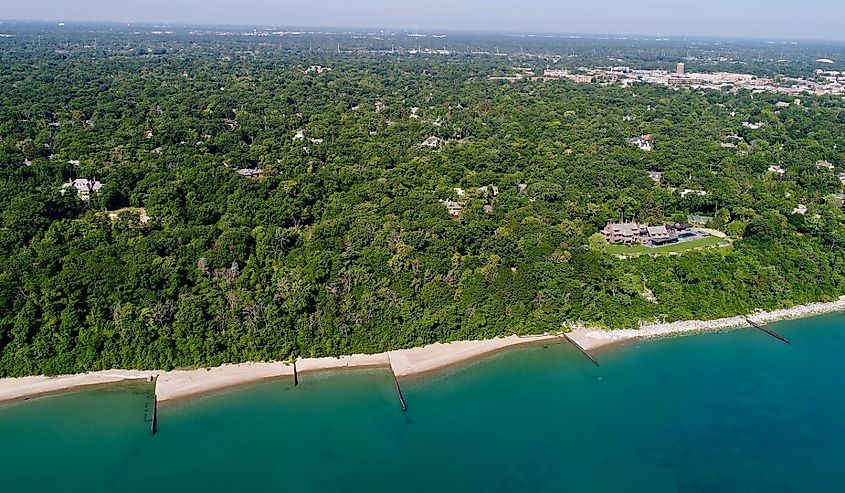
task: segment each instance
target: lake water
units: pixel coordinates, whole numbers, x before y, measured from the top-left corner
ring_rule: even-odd
[[[176,404],[161,406],[158,435],[148,435],[148,384],[120,385],[0,406],[0,492],[65,491],[184,492],[188,491],[369,492],[379,491],[420,492],[483,491],[706,492],[842,491],[845,473],[845,314],[775,324],[770,326],[793,342],[788,346],[759,331],[750,329],[634,343],[598,352],[599,368],[567,344],[516,349],[443,373],[402,382],[409,411],[403,414],[388,370],[303,374],[298,388],[288,381],[276,381]]]

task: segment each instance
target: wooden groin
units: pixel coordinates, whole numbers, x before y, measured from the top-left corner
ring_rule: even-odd
[[[153,397],[152,395],[153,402],[151,419],[150,430],[150,434],[155,435],[157,432],[157,398],[156,391],[157,381],[157,377],[153,377]]]
[[[391,374],[393,378],[397,392],[403,412],[407,412],[407,407],[406,402],[403,395],[399,381],[393,368],[389,353],[388,354],[388,363],[390,368]]]
[[[157,433],[157,397],[154,396],[153,408],[152,415],[150,433],[154,435],[155,434]]]
[[[574,346],[582,353],[587,357],[597,366],[599,366],[597,359],[591,354],[565,333],[560,334],[563,338]]]
[[[396,388],[402,408],[403,412],[407,412],[407,407],[398,379],[394,372],[393,377]]]
[[[745,317],[745,319],[749,325],[764,332],[777,339],[787,344],[790,344],[790,342],[782,336],[767,328],[763,325],[756,322],[752,320],[748,317]]]
[[[296,363],[294,360],[293,367],[293,380],[295,388],[297,386],[298,386],[299,381],[298,379],[298,375]]]

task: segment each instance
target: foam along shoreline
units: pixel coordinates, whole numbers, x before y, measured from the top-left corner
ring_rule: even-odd
[[[158,376],[156,394],[159,402],[166,402],[209,394],[233,387],[247,385],[270,379],[293,378],[293,365],[285,362],[269,363],[246,363],[206,369],[158,371],[112,370],[53,377],[39,376],[0,379],[0,402],[14,401],[93,386],[132,380],[144,380]],[[433,344],[428,346],[371,355],[354,355],[337,358],[306,358],[296,360],[297,372],[383,367],[391,368],[397,377],[409,377],[432,372],[509,348],[559,339],[555,333],[528,337],[512,336],[483,340]],[[652,338],[749,326],[744,316],[706,321],[683,321],[661,324],[644,324],[639,329],[605,330],[593,328],[577,328],[568,335],[587,351],[634,339]],[[824,303],[816,303],[768,312],[758,312],[748,317],[760,323],[806,317],[845,310],[845,295],[836,301]]]

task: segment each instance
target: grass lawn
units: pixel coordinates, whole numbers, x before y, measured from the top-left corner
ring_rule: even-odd
[[[607,245],[607,253],[615,255],[625,255],[627,256],[645,254],[668,254],[672,252],[682,252],[690,250],[719,245],[721,243],[726,243],[730,240],[709,236],[708,237],[685,242],[671,244],[659,247],[653,248],[638,244],[632,245],[627,245],[613,244]]]

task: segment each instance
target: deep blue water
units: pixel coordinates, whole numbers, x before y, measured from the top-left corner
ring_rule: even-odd
[[[845,491],[845,314],[775,324],[771,327],[792,341],[790,346],[752,329],[639,342],[598,352],[601,367],[595,367],[569,345],[523,348],[503,353],[454,370],[402,383],[409,410],[402,413],[388,370],[304,374],[297,389],[288,381],[271,382],[160,408],[159,434],[150,437],[144,418],[149,389],[138,383],[42,398],[0,407],[0,492],[27,491],[280,491],[361,491],[436,492],[469,491],[712,492]]]

